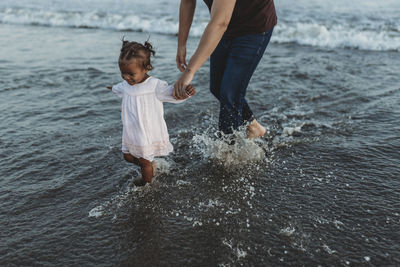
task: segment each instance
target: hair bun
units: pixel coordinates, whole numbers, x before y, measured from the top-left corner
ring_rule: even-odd
[[[127,45],[130,43],[129,41],[125,39],[125,36],[123,36],[121,40],[122,42],[122,47],[126,46]]]
[[[150,42],[146,41],[145,40],[144,46],[153,56],[155,55],[155,51],[154,51],[153,47]]]

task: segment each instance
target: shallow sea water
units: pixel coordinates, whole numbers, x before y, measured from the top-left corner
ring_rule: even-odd
[[[147,40],[149,33],[78,28],[66,28],[0,24],[0,102],[0,211],[0,263],[4,266],[38,265],[127,266],[277,266],[286,265],[393,266],[400,265],[400,153],[400,86],[398,76],[400,68],[400,54],[396,51],[371,51],[343,48],[304,46],[293,43],[271,43],[249,86],[248,100],[260,122],[267,127],[267,135],[258,141],[239,140],[235,146],[229,147],[215,138],[219,104],[208,91],[208,63],[196,74],[194,82],[199,94],[181,105],[165,104],[165,115],[175,153],[158,160],[158,174],[153,183],[142,188],[130,188],[130,181],[139,174],[138,169],[123,161],[120,150],[121,134],[120,101],[104,87],[120,80],[116,62],[122,34],[132,40]],[[172,83],[179,76],[174,63],[176,36],[153,33],[149,36],[157,51],[152,75]],[[198,38],[190,38],[188,54],[193,54]]]

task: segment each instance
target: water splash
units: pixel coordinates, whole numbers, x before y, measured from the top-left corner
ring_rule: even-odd
[[[211,134],[211,129],[210,128],[203,133],[193,136],[193,146],[196,150],[201,152],[204,158],[209,159],[217,160],[217,162],[227,168],[238,166],[242,166],[251,163],[256,163],[262,161],[269,161],[265,154],[269,149],[267,144],[261,140],[247,139],[245,136],[245,130],[242,128],[230,135],[224,135],[220,138],[218,138],[218,134]]]
[[[141,175],[137,169],[129,176],[131,177],[126,183],[119,193],[114,196],[109,200],[104,201],[103,203],[96,206],[89,211],[88,216],[96,219],[108,214],[112,213],[115,220],[119,208],[122,207],[131,200],[133,195],[147,194],[145,192],[151,191],[153,186],[157,184],[157,179],[160,175],[165,174],[169,174],[171,166],[171,163],[166,160],[162,158],[155,158],[156,165],[155,176],[154,175],[152,184],[147,184],[143,187],[139,187],[132,185],[132,182],[136,177]]]
[[[168,174],[170,173],[171,163],[166,160],[167,159],[161,158],[156,158],[154,159],[156,164],[155,177],[153,178],[157,178],[160,174]]]
[[[87,216],[92,217],[98,218],[102,216],[103,216],[104,212],[104,206],[102,205],[100,205],[95,207],[89,211],[89,215]]]

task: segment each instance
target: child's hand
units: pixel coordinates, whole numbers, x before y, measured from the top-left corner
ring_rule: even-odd
[[[112,87],[108,86],[106,88],[110,90],[112,90]]]
[[[185,89],[185,92],[188,97],[189,97],[193,96],[196,92],[196,91],[195,87],[189,84]]]

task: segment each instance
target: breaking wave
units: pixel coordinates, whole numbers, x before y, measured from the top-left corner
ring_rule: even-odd
[[[355,26],[345,21],[328,25],[329,23],[316,21],[314,22],[286,21],[280,20],[274,31],[272,42],[279,43],[296,43],[300,45],[307,45],[325,48],[349,48],[374,51],[400,51],[400,24],[396,23],[388,23],[384,25],[380,22],[368,21],[363,24]],[[176,35],[178,31],[178,19],[175,15],[167,13],[161,16],[149,16],[149,14],[134,14],[128,15],[120,13],[93,11],[59,11],[41,9],[23,8],[8,8],[0,9],[0,23],[9,24],[37,25],[51,27],[91,28],[123,31],[133,31],[154,33],[170,35]],[[190,34],[194,37],[200,37],[207,23],[208,18],[208,14],[195,19]]]

